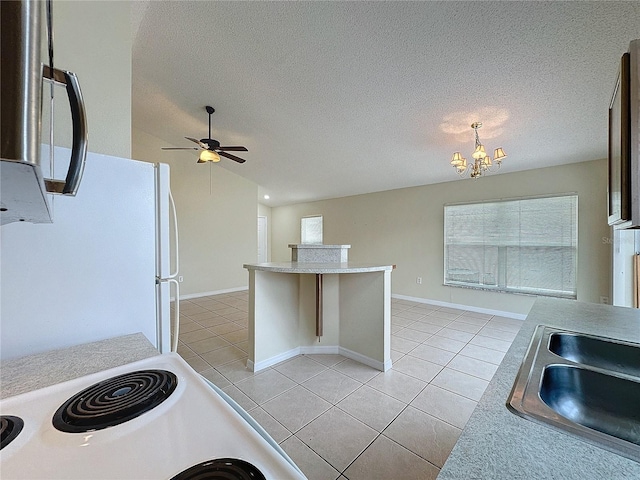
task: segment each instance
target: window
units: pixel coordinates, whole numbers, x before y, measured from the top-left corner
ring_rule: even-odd
[[[445,205],[444,246],[444,257],[445,285],[464,286],[493,290],[572,298],[576,298],[577,222],[577,194],[567,194],[559,196],[492,201],[470,204]]]
[[[302,217],[301,222],[301,244],[322,244],[323,240],[323,217],[319,215]]]

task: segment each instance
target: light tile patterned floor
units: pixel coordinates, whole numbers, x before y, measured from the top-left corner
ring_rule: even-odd
[[[194,369],[223,389],[254,417],[284,449],[311,480],[434,479],[438,474],[477,403],[521,326],[521,321],[501,317],[392,299],[392,369],[384,373],[338,355],[301,355],[255,374],[246,369],[248,308],[246,291],[182,301],[179,352]]]

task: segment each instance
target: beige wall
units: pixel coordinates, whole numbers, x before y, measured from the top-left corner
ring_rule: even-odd
[[[255,263],[257,258],[257,221],[258,209],[256,184],[224,169],[220,164],[196,164],[197,155],[194,151],[163,152],[159,148],[167,143],[135,128],[132,132],[133,158],[145,161],[166,163],[170,165],[171,190],[176,204],[179,232],[180,274],[185,278],[181,286],[181,297],[248,287],[248,272],[241,267],[245,263]],[[210,189],[210,167],[211,171],[211,194]]]
[[[130,1],[94,1],[88,2],[56,0],[53,4],[54,32],[54,66],[77,74],[86,106],[89,142],[88,147],[89,151],[127,158],[131,156],[131,76],[132,38],[130,12]],[[55,92],[55,144],[70,147],[71,129],[69,108],[64,88],[58,87]],[[43,101],[48,103],[48,89],[46,89]],[[41,58],[48,64],[48,55]]]
[[[577,192],[579,197],[578,282],[578,301],[598,302],[600,296],[610,296],[611,245],[602,239],[610,236],[606,213],[607,166],[605,159],[575,164],[486,177],[476,180],[465,180],[272,208],[272,261],[285,261],[290,259],[290,251],[286,245],[300,241],[300,218],[305,215],[322,214],[324,218],[324,244],[352,244],[348,259],[355,262],[371,262],[398,265],[392,276],[392,289],[394,294],[521,314],[527,314],[535,297],[520,295],[489,292],[443,286],[443,204],[450,203],[571,192]],[[424,278],[421,285],[415,284],[418,276]]]

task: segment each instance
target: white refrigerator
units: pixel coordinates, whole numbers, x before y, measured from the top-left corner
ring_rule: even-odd
[[[88,153],[83,178],[76,197],[49,196],[53,211],[53,224],[10,223],[0,227],[0,359],[3,360],[128,334],[140,332],[164,354],[178,343],[172,341],[171,328],[177,329],[179,313],[170,309],[170,297],[179,298],[177,275],[177,224],[169,186],[169,167],[165,164],[155,164],[97,154]],[[65,171],[66,165],[57,160],[69,158],[69,150],[55,147],[56,171]]]

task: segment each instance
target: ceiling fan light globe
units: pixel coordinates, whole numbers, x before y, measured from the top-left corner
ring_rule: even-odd
[[[199,163],[213,162],[216,163],[220,161],[220,156],[215,151],[207,150],[203,150],[200,155],[198,162]]]

